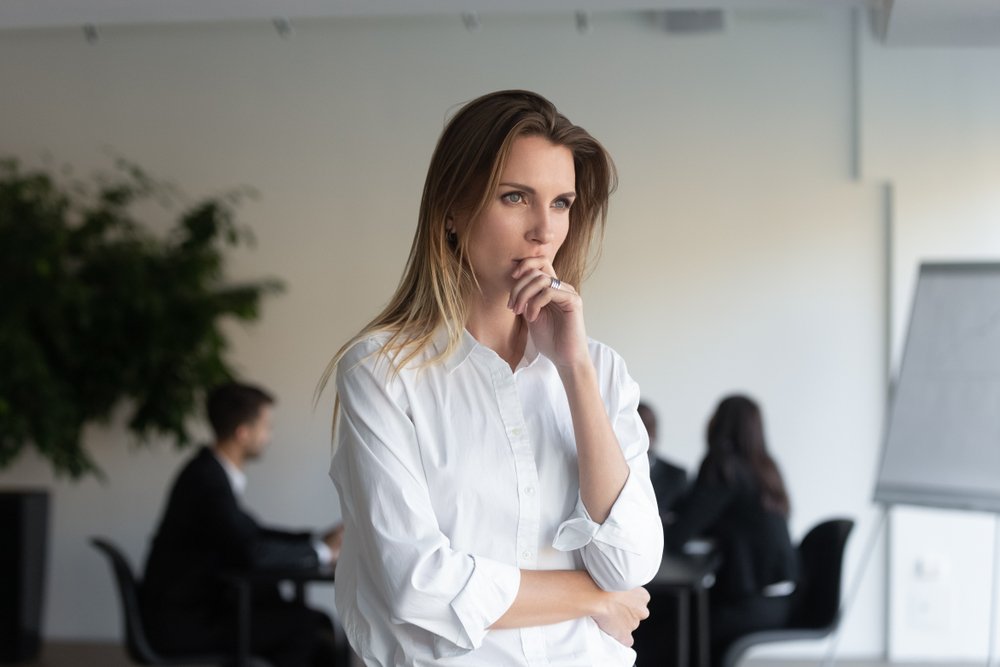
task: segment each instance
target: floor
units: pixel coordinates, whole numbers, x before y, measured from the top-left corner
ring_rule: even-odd
[[[130,662],[121,647],[113,644],[101,643],[52,642],[45,645],[38,660],[30,663],[17,663],[12,667],[131,667],[135,663]],[[893,663],[866,661],[845,661],[836,661],[837,667],[971,667],[977,663]],[[819,661],[758,660],[744,662],[745,667],[818,667]]]
[[[22,663],[15,663],[15,667],[131,667],[135,664],[128,659],[122,647],[113,644],[101,643],[52,642],[44,645],[37,661]]]

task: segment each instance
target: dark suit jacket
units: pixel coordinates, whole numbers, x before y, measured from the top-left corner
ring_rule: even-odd
[[[688,487],[687,472],[682,468],[659,458],[653,457],[650,469],[650,477],[661,518],[668,514],[673,508],[678,499],[684,495]]]
[[[675,512],[675,522],[665,528],[665,545],[668,551],[679,552],[687,541],[695,537],[707,537],[714,541],[722,556],[722,564],[716,575],[716,582],[711,591],[713,599],[738,600],[759,595],[767,585],[782,581],[796,581],[798,574],[798,557],[789,535],[786,518],[764,508],[760,500],[759,492],[746,474],[745,480],[726,485],[708,480],[700,473],[690,493],[678,503]]]
[[[202,447],[177,475],[148,558],[142,588],[143,606],[162,616],[167,612],[194,613],[205,617],[229,612],[234,592],[220,580],[219,574],[227,570],[251,568],[305,568],[318,566],[317,557],[308,532],[291,532],[261,527],[238,503],[224,469],[209,447]]]

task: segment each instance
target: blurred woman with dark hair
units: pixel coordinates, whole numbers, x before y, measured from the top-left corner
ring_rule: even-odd
[[[742,395],[731,395],[722,400],[709,422],[707,430],[707,452],[692,490],[677,508],[674,523],[666,529],[665,539],[667,550],[679,552],[691,538],[700,537],[711,539],[723,558],[710,594],[711,648],[713,665],[719,665],[728,645],[738,637],[750,632],[783,626],[787,622],[798,569],[797,553],[791,542],[787,525],[790,503],[779,468],[767,449],[760,407],[751,399]]]

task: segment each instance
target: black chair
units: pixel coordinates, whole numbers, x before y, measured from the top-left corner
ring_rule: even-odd
[[[112,569],[121,602],[127,655],[136,663],[144,665],[222,665],[230,667],[235,663],[233,654],[204,654],[179,656],[175,655],[165,656],[155,651],[148,641],[140,612],[137,582],[132,569],[122,552],[107,539],[92,537],[90,543],[108,558]],[[251,661],[254,667],[264,667],[269,664],[254,657]]]
[[[755,632],[739,638],[729,645],[723,658],[723,667],[735,667],[743,654],[752,646],[767,643],[823,638],[832,633],[838,626],[840,619],[841,585],[844,549],[855,522],[848,519],[835,519],[822,522],[811,529],[798,546],[801,568],[801,575],[792,599],[792,608],[789,625],[778,629]]]

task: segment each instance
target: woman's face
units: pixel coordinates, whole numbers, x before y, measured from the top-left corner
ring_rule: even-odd
[[[514,141],[496,193],[479,219],[470,227],[466,221],[456,220],[456,231],[460,236],[469,228],[468,251],[473,270],[487,299],[506,299],[514,283],[512,275],[520,262],[526,258],[543,257],[549,269],[557,252],[567,237],[569,222],[569,210],[575,198],[575,170],[572,152],[567,147],[555,145],[543,137],[523,136]]]

